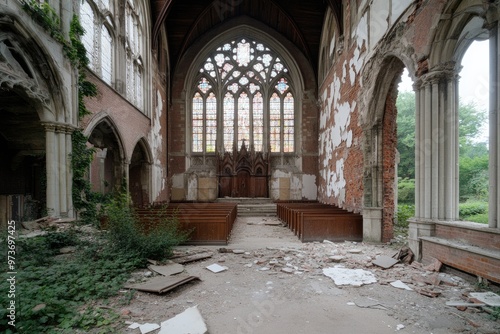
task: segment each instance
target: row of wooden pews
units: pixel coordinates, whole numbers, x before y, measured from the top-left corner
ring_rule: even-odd
[[[303,242],[307,242],[328,240],[333,241],[362,241],[363,235],[363,224],[362,215],[350,212],[331,205],[322,204],[315,202],[295,202],[291,203],[277,203],[277,215],[298,237]]]
[[[237,216],[237,203],[171,203],[167,205],[157,205],[145,208],[137,208],[135,211],[140,223],[144,228],[147,231],[161,219],[166,218],[173,217],[177,219],[180,225],[180,229],[184,231],[190,231],[189,240],[184,244],[205,245],[227,245],[233,225]]]

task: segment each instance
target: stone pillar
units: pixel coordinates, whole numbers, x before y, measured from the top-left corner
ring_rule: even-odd
[[[458,174],[458,99],[457,88],[458,76],[454,61],[436,66],[427,73],[420,77],[415,86],[416,94],[415,175],[416,206],[414,219],[410,221],[410,231],[409,240],[412,250],[416,255],[421,254],[419,236],[431,236],[434,230],[433,223],[438,220],[458,220],[458,203],[459,197]]]
[[[67,210],[67,214],[68,218],[74,218],[75,214],[73,204],[72,192],[73,178],[72,166],[71,162],[72,148],[72,137],[71,135],[74,129],[67,126],[65,135],[66,145],[66,154],[68,166],[66,170],[66,194]]]
[[[58,181],[59,196],[58,201],[59,199],[60,216],[67,217],[67,212],[68,210],[66,193],[67,191],[67,179],[66,179],[68,159],[66,147],[66,127],[62,126],[58,126],[56,129],[56,139],[58,147],[58,155],[56,159],[58,165],[59,183]]]
[[[499,28],[498,21],[493,23],[490,32],[490,80],[489,85],[490,89],[489,114],[489,150],[490,154],[489,165],[489,228],[500,228],[499,219],[500,210],[498,208],[500,204],[500,191],[499,187],[500,173],[500,156],[499,152],[500,144],[500,136],[498,133],[500,126],[500,118],[498,116],[500,105],[500,87],[499,83],[500,77],[500,66],[498,62],[500,58]]]
[[[45,129],[46,143],[46,181],[47,179],[46,200],[47,214],[52,217],[58,217],[60,213],[58,197],[59,189],[57,185],[58,175],[58,168],[56,158],[56,154],[58,150],[56,144],[55,124],[45,123],[44,125]]]

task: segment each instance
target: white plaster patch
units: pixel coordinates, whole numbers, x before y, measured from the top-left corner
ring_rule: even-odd
[[[151,143],[151,147],[153,156],[153,162],[151,170],[152,174],[152,183],[151,187],[152,201],[155,201],[159,195],[165,188],[166,184],[166,180],[163,173],[164,169],[163,169],[161,161],[159,157],[161,156],[163,139],[161,133],[161,124],[160,122],[162,114],[163,103],[160,92],[157,90],[157,108],[155,109],[154,116],[152,120],[152,124],[149,141]]]
[[[365,13],[361,18],[358,25],[357,26],[355,31],[356,37],[357,48],[360,50],[364,42],[368,41],[368,32],[367,13]]]
[[[188,191],[187,198],[185,198],[189,201],[196,201],[197,199],[198,181],[196,175],[193,174],[189,176],[188,183]]]
[[[372,50],[378,41],[380,41],[384,35],[387,31],[389,27],[388,21],[389,13],[390,2],[386,0],[373,0],[373,1],[370,7],[370,14],[369,37],[370,35],[369,44],[369,49]]]
[[[395,22],[403,13],[409,6],[413,1],[411,0],[394,0],[392,1],[391,10],[391,20],[390,24],[393,25]]]
[[[308,200],[313,200],[317,199],[317,194],[316,175],[305,174],[303,175],[302,176],[302,198],[304,198]]]

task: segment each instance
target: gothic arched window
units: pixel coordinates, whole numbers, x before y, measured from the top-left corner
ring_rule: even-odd
[[[144,76],[143,54],[144,32],[143,21],[141,7],[137,5],[131,0],[127,0],[125,10],[126,32],[126,83],[127,81],[126,92],[127,98],[137,107],[142,110],[144,106],[143,103]]]
[[[191,124],[192,128],[192,153],[215,152],[216,146],[225,151],[231,151],[235,148],[239,149],[243,144],[257,151],[269,151],[273,153],[292,153],[295,149],[295,102],[293,88],[287,67],[277,54],[262,43],[246,38],[241,38],[224,44],[211,53],[202,65],[196,78],[196,87],[192,96]]]
[[[89,60],[89,68],[93,71],[104,81],[111,86],[113,75],[114,53],[114,43],[112,31],[113,29],[112,13],[109,1],[94,1],[86,0],[82,2],[80,9],[80,18],[82,26],[85,30],[85,34],[82,37],[82,41],[86,49]]]

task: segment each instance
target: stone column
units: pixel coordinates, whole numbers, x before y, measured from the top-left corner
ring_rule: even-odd
[[[68,210],[66,193],[67,191],[67,181],[66,176],[68,168],[67,169],[67,164],[69,160],[67,155],[66,144],[66,126],[58,126],[56,129],[56,137],[58,148],[58,155],[56,159],[57,160],[59,177],[58,190],[59,188],[59,201],[60,215],[63,217],[67,217],[67,212]]]
[[[74,130],[71,126],[67,126],[65,135],[67,159],[68,167],[66,171],[66,194],[67,210],[67,214],[68,218],[74,218],[75,216],[73,204],[72,191],[73,174],[72,169],[71,159],[72,151],[72,135],[71,135]]]
[[[498,21],[493,23],[490,32],[490,49],[490,80],[489,85],[490,89],[489,114],[489,150],[490,154],[489,161],[489,228],[500,228],[499,219],[500,210],[498,208],[500,204],[500,191],[499,187],[500,171],[500,156],[499,152],[500,142],[500,136],[498,133],[500,126],[500,118],[498,116],[500,105],[500,91],[499,87],[500,73],[500,66],[498,62],[500,58],[499,28]]]
[[[420,253],[420,247],[419,236],[432,236],[434,229],[432,223],[438,220],[458,220],[458,202],[459,198],[458,177],[458,104],[457,84],[458,80],[457,70],[453,61],[435,67],[419,78],[415,85],[416,95],[415,172],[415,181],[416,201],[415,216],[410,223],[410,246],[417,257]]]
[[[58,150],[56,143],[55,125],[48,123],[43,124],[45,128],[46,144],[46,178],[47,182],[46,197],[46,204],[47,212],[48,216],[54,217],[58,217],[60,214],[58,197],[59,189],[57,185],[58,175],[58,171],[56,158],[56,154]]]

